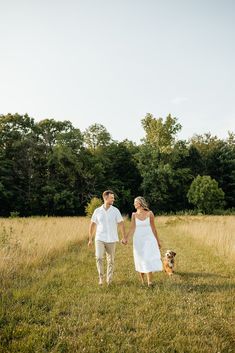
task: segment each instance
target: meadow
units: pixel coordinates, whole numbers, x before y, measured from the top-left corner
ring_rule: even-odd
[[[172,216],[156,218],[156,224],[162,244],[162,255],[168,249],[174,249],[176,253],[176,274],[170,279],[162,272],[154,275],[154,288],[142,287],[134,270],[132,254],[132,241],[126,246],[117,244],[114,283],[110,286],[98,287],[94,255],[94,248],[87,249],[87,232],[89,219],[82,217],[51,218],[47,217],[0,219],[0,268],[1,284],[0,295],[1,299],[0,316],[0,353],[18,352],[29,353],[60,352],[117,353],[233,353],[235,349],[235,233],[235,216]],[[126,220],[127,229],[130,223]]]

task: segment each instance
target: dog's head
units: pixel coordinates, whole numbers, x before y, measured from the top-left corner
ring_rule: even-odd
[[[176,253],[175,252],[171,250],[167,250],[165,254],[165,257],[169,259],[173,259],[176,255]]]

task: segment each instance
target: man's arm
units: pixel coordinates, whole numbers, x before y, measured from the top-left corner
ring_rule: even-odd
[[[93,242],[93,238],[95,231],[96,227],[96,223],[91,221],[89,227],[89,237],[88,246],[91,246]]]
[[[121,242],[125,244],[127,243],[126,231],[125,230],[124,221],[122,221],[118,223],[119,230],[120,230],[122,235],[122,239]]]

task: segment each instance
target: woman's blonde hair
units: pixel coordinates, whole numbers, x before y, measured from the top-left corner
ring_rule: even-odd
[[[139,196],[135,198],[134,201],[136,201],[140,203],[141,207],[143,207],[144,210],[149,211],[148,203],[147,202],[144,198],[145,197]]]

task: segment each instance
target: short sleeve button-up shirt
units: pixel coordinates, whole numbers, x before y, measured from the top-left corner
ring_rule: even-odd
[[[91,221],[97,224],[95,240],[98,240],[106,242],[115,242],[119,241],[117,228],[117,224],[123,221],[123,219],[119,210],[115,207],[111,205],[108,209],[105,209],[104,205],[100,206],[94,212],[91,219]]]

